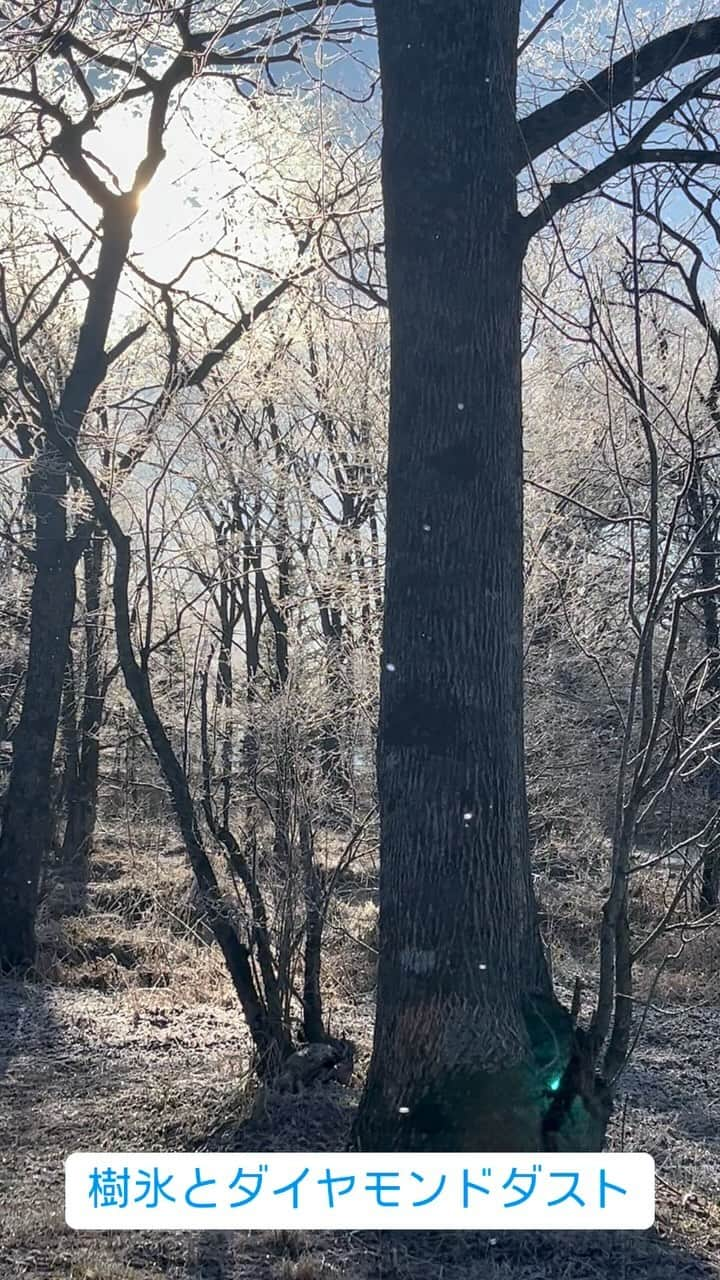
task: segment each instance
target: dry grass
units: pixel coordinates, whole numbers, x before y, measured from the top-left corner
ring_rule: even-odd
[[[371,857],[337,880],[337,894],[328,918],[325,999],[336,1032],[352,1037],[359,1049],[356,1075],[348,1088],[335,1084],[297,1097],[256,1090],[249,1068],[250,1052],[235,997],[216,947],[210,946],[184,860],[164,851],[155,832],[152,856],[143,858],[119,837],[101,846],[86,898],[55,888],[44,903],[37,982],[16,996],[38,1038],[15,1082],[5,1091],[9,1125],[17,1140],[5,1149],[3,1169],[31,1192],[24,1208],[7,1216],[5,1261],[0,1261],[0,1280],[148,1280],[163,1276],[193,1280],[461,1280],[636,1280],[699,1280],[720,1274],[711,1259],[720,1255],[720,1226],[709,1163],[714,1146],[702,1136],[709,1121],[689,1111],[708,1079],[691,1073],[701,1041],[671,1046],[655,1026],[655,1043],[628,1081],[628,1101],[620,1124],[631,1149],[652,1149],[669,1186],[661,1185],[657,1231],[623,1237],[415,1233],[332,1235],[296,1232],[74,1235],[62,1226],[60,1157],[71,1149],[339,1150],[346,1141],[370,1045],[378,934]],[[557,979],[566,987],[578,972],[590,981],[596,961],[596,925],[603,884],[567,861],[560,875],[556,866],[538,876],[537,885]],[[690,937],[682,968],[668,963],[663,996],[681,1009],[713,984],[720,942]],[[633,904],[635,925],[647,929],[662,903],[657,880],[640,883]],[[675,1075],[674,1050],[691,1066]]]
[[[574,862],[568,850],[561,861],[556,854],[549,870],[542,870],[534,876],[543,933],[550,952],[554,973],[560,984],[571,987],[576,975],[592,990],[598,963],[598,925],[606,891],[606,861],[593,874],[584,863]],[[720,913],[710,920],[700,921],[697,906],[687,894],[678,905],[667,932],[662,933],[642,957],[635,970],[636,998],[641,1001],[651,995],[655,1004],[694,1007],[717,1003],[717,974],[720,969]],[[673,900],[678,882],[677,874],[669,875],[659,867],[653,871],[634,874],[631,881],[630,914],[633,945],[637,945],[656,930]]]
[[[39,980],[64,988],[129,993],[138,989],[169,992],[175,1000],[191,1004],[212,990],[226,1000],[233,1000],[226,970],[212,942],[195,889],[194,880],[183,859],[172,856],[143,860],[100,846],[93,863],[92,879],[85,892],[56,882],[42,904],[38,930],[39,948],[35,971]]]

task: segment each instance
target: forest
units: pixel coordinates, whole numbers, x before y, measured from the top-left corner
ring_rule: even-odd
[[[2,0],[0,10],[0,1279],[466,1280],[720,1276],[720,497],[720,8],[707,0]],[[72,1151],[650,1152],[657,1165],[657,1222],[649,1233],[194,1232],[73,1233],[64,1222],[63,1160]]]

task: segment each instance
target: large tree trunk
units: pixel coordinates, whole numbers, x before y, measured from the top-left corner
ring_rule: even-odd
[[[511,164],[516,145],[515,70],[519,3],[506,0],[377,0],[384,110],[384,187],[392,362],[389,452],[386,594],[378,763],[382,831],[378,1007],[372,1063],[355,1133],[362,1149],[532,1150],[561,1141],[542,1130],[564,1126],[582,1075],[579,1064],[565,1074],[563,1115],[549,1105],[570,1058],[572,1021],[554,1000],[542,950],[531,885],[523,747],[522,630],[522,480],[520,320],[522,245]],[[575,1110],[578,1145],[596,1146],[602,1128]]]

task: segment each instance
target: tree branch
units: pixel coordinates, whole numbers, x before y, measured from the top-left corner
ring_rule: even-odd
[[[570,182],[552,183],[548,194],[536,208],[521,220],[527,240],[549,223],[557,213],[583,196],[595,191],[611,178],[617,176],[623,169],[636,164],[665,164],[701,166],[708,165],[720,165],[720,150],[709,150],[674,148],[636,148],[634,144],[613,154],[600,164],[577,179]]]
[[[519,122],[520,135],[516,165],[517,171],[583,127],[638,95],[643,88],[676,67],[697,59],[715,54],[720,50],[720,15],[675,29],[651,41],[561,97],[534,112]]]
[[[519,58],[533,41],[534,41],[567,0],[555,0],[555,3],[547,10],[528,34],[519,44],[517,52]]]

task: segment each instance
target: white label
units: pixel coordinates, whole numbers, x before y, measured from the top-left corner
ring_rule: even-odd
[[[304,1230],[446,1229],[513,1230],[647,1229],[653,1225],[655,1208],[655,1168],[650,1154],[548,1154],[490,1153],[413,1155],[360,1153],[75,1153],[65,1160],[67,1225],[78,1230],[231,1230],[300,1228]]]

